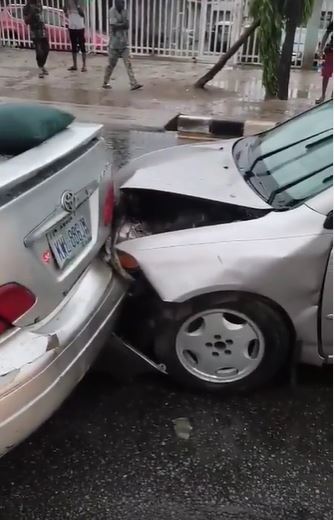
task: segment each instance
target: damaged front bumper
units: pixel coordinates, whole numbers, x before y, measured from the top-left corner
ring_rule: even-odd
[[[119,308],[129,285],[102,261],[97,259],[93,262],[54,313],[43,321],[27,329],[15,329],[0,342],[0,456],[5,453],[28,436],[37,428],[55,411],[85,374],[94,361],[110,335],[112,327],[117,317]]]

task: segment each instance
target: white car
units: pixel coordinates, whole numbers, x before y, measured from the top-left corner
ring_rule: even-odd
[[[138,330],[125,330],[128,341],[141,348],[158,363],[165,365],[168,373],[178,381],[188,386],[213,390],[248,389],[261,384],[273,377],[284,364],[295,358],[319,366],[332,360],[332,226],[332,147],[333,137],[332,102],[328,102],[260,135],[227,141],[182,146],[153,153],[134,161],[120,171],[119,176],[122,181],[120,207],[121,218],[117,237],[120,263],[134,278],[132,310],[139,324]]]
[[[100,127],[96,125],[73,123],[65,130],[38,146],[14,157],[2,157],[0,164],[0,234],[1,238],[0,259],[0,456],[25,438],[54,412],[88,370],[109,336],[128,285],[105,261],[104,244],[110,234],[114,200],[112,181]]]

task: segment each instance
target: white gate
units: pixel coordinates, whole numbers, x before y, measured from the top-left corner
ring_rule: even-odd
[[[244,5],[244,0],[206,0],[202,5],[200,20],[200,32],[199,37],[200,41],[199,50],[199,57],[209,61],[226,52],[239,36],[242,28]]]
[[[198,58],[210,62],[226,51],[239,36],[243,29],[251,22],[248,16],[248,0],[126,0],[130,23],[129,36],[131,50],[133,54],[142,56],[149,55],[178,58]],[[24,23],[22,10],[25,0],[0,0],[0,36],[2,44],[21,47],[30,46],[31,42],[29,29]],[[114,0],[86,0],[86,35],[87,45],[90,52],[107,52],[109,33],[108,12]],[[57,50],[71,50],[67,27],[67,20],[62,10],[63,0],[42,0],[51,48]],[[233,58],[234,63],[260,64],[257,31]],[[294,48],[293,64],[298,67],[302,63],[306,33],[306,27],[302,27],[297,30]],[[318,38],[321,39],[326,22],[332,14],[332,0],[323,0],[323,5]]]
[[[176,57],[197,57],[199,53],[199,25],[201,6],[201,0],[126,0],[130,26],[129,31],[130,45],[132,53],[138,55],[152,55]],[[98,31],[109,35],[108,14],[111,5],[105,0],[94,0],[96,15],[96,26]],[[98,45],[94,51],[101,51]]]

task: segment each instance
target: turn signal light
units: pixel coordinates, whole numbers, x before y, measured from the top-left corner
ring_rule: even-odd
[[[103,209],[103,222],[104,226],[107,226],[111,224],[113,218],[114,206],[114,202],[115,202],[113,185],[109,186],[109,187],[105,196],[104,204]]]
[[[35,304],[36,298],[34,294],[23,286],[15,283],[10,283],[0,287],[0,334],[4,332],[14,325],[12,324],[23,315]]]
[[[127,271],[133,271],[138,269],[139,267],[137,260],[134,257],[127,253],[118,251],[118,256],[121,267]]]

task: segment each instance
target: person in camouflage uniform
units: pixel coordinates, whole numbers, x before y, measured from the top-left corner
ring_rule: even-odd
[[[110,89],[111,87],[109,81],[112,73],[119,59],[122,58],[124,62],[130,81],[131,90],[136,90],[143,87],[136,81],[131,64],[128,43],[128,36],[129,24],[127,14],[125,7],[124,0],[115,0],[115,7],[111,8],[109,12],[110,37],[109,46],[108,64],[106,68],[104,79],[103,88]]]
[[[49,52],[49,44],[46,30],[43,18],[43,8],[40,0],[29,0],[23,9],[24,22],[30,27],[30,31],[31,37],[35,46],[37,64],[39,68],[39,77],[43,79],[45,75],[48,75],[48,71],[46,70],[45,66]]]

